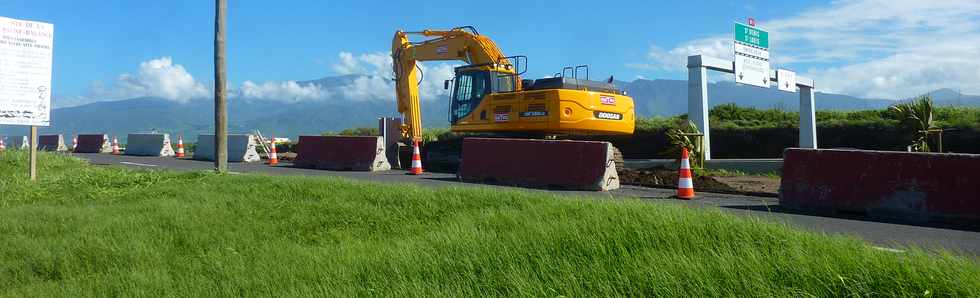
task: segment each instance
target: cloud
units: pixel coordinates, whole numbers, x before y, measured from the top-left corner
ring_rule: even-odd
[[[317,85],[311,84],[300,84],[295,81],[285,81],[281,82],[269,81],[261,83],[257,83],[246,80],[239,89],[232,93],[238,97],[264,99],[274,99],[283,101],[292,102],[307,100],[320,100],[329,98],[331,93]]]
[[[314,100],[395,100],[395,83],[391,78],[392,58],[387,54],[379,52],[355,55],[349,52],[341,52],[337,63],[330,65],[331,69],[340,75],[353,75],[349,81],[321,84],[314,82],[280,81],[270,81],[258,82],[250,80],[244,81],[239,88],[229,90],[229,97],[271,100],[290,102]],[[140,63],[139,71],[136,75],[122,74],[110,86],[98,81],[91,83],[88,94],[84,96],[57,96],[54,100],[57,106],[62,107],[79,105],[102,100],[112,100],[148,96],[158,97],[183,102],[198,98],[209,98],[213,95],[210,89],[198,82],[180,64],[174,64],[170,57],[162,57]],[[455,65],[444,63],[436,63],[427,65],[419,64],[423,75],[419,91],[421,100],[430,101],[449,94],[448,90],[443,90],[443,81],[453,78]]]
[[[365,75],[354,79],[352,83],[342,87],[340,91],[349,98],[361,98],[394,100],[395,94],[395,83],[392,79],[392,59],[390,54],[380,52],[356,55],[348,52],[342,52],[338,54],[339,62],[331,66],[334,71],[343,75]],[[441,96],[449,95],[449,91],[444,89],[443,82],[454,77],[454,68],[459,65],[442,62],[427,66],[425,64],[419,63],[422,74],[419,90],[421,100],[433,100]]]
[[[112,85],[105,86],[100,82],[96,82],[91,86],[88,97],[107,99],[121,99],[148,96],[158,97],[181,102],[185,102],[195,98],[199,98],[211,96],[210,90],[202,84],[195,80],[193,76],[186,71],[182,65],[174,64],[170,57],[161,57],[140,63],[138,75],[127,74],[120,75]]]
[[[374,53],[362,54],[355,56],[349,52],[340,52],[338,55],[340,62],[331,66],[334,71],[342,75],[359,74],[363,75],[392,76],[392,58],[390,54],[379,52]]]
[[[910,97],[944,87],[961,89],[968,93],[980,93],[980,83],[976,80],[980,75],[980,41],[980,1],[970,0],[923,1],[913,0],[887,1],[875,0],[847,0],[833,2],[829,5],[811,8],[791,17],[760,22],[760,26],[770,31],[774,66],[798,67],[802,75],[813,78],[820,91],[838,92],[856,96],[899,99]],[[650,46],[646,61],[628,64],[633,68],[681,72],[685,70],[686,56],[700,54],[715,56],[721,58],[731,58],[731,34],[719,34],[711,37],[684,42],[668,50],[657,46]]]
[[[337,84],[327,83],[323,84],[311,83],[303,83],[292,81],[271,81],[259,83],[246,80],[238,90],[233,91],[233,95],[246,98],[276,100],[291,102],[307,100],[333,100],[338,99],[358,101],[378,100],[387,101],[395,101],[395,83],[391,78],[392,60],[390,55],[379,52],[355,55],[349,52],[340,52],[338,56],[338,62],[330,66],[333,71],[342,75],[353,75],[350,80]],[[438,63],[428,66],[419,64],[423,74],[422,81],[419,87],[420,99],[424,101],[430,101],[449,94],[449,91],[443,89],[443,81],[452,78],[454,74],[454,65],[446,63]]]
[[[687,42],[670,50],[666,50],[655,45],[651,45],[647,54],[648,62],[636,63],[629,64],[629,66],[636,68],[653,70],[680,71],[686,70],[687,58],[689,56],[698,54],[721,58],[732,58],[732,43],[730,39],[722,38],[707,38]]]

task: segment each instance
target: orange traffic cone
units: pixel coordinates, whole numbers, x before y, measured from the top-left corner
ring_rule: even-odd
[[[184,145],[182,140],[182,136],[178,136],[177,150],[176,153],[175,157],[178,158],[184,158],[185,156],[185,152]]]
[[[274,137],[270,139],[270,150],[268,158],[268,165],[273,166],[277,165],[278,163],[278,158],[276,146]]]
[[[120,148],[118,143],[118,139],[114,136],[112,142],[112,154],[115,155],[120,155]]]
[[[414,149],[413,153],[411,166],[410,173],[414,175],[419,175],[423,174],[423,170],[421,161],[419,145],[419,141],[414,139],[413,144]]]
[[[690,166],[689,155],[687,148],[682,149],[681,165],[680,163],[677,197],[683,199],[693,199],[695,196],[693,180],[692,174]]]

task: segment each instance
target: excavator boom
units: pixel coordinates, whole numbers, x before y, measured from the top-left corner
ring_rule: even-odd
[[[393,70],[395,76],[398,110],[406,119],[406,123],[403,127],[403,136],[416,140],[421,139],[421,117],[418,86],[419,74],[417,62],[422,61],[460,61],[472,65],[483,65],[503,68],[512,69],[513,67],[493,41],[486,37],[477,34],[476,30],[471,27],[460,27],[448,31],[428,30],[413,32],[397,31],[393,39],[392,46]],[[409,41],[408,36],[412,34],[435,38],[415,43]],[[469,33],[466,29],[473,29]]]

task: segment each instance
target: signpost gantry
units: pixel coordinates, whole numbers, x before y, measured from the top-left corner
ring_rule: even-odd
[[[768,31],[755,27],[754,20],[750,19],[748,25],[735,22],[733,42],[734,61],[699,55],[689,56],[687,64],[689,73],[688,82],[688,117],[703,133],[703,155],[705,160],[711,160],[708,91],[708,70],[735,74],[735,82],[769,89],[772,83],[776,83],[779,90],[795,93],[798,87],[800,104],[799,148],[817,148],[815,113],[814,83],[811,79],[798,76],[792,71],[781,69],[774,71],[770,69],[769,35]]]

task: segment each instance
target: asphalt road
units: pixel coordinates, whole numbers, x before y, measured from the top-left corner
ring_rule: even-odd
[[[786,223],[793,226],[821,233],[852,235],[869,241],[876,247],[888,250],[896,249],[900,251],[906,246],[912,245],[930,249],[940,248],[971,255],[980,256],[980,232],[970,228],[944,225],[919,225],[877,221],[862,217],[842,218],[797,213],[780,208],[776,198],[721,194],[699,192],[696,200],[686,201],[669,198],[675,190],[639,187],[626,185],[619,190],[600,192],[557,190],[532,190],[558,194],[564,196],[584,196],[618,198],[632,197],[709,208],[718,208],[739,215],[760,217]],[[406,171],[398,170],[372,173],[366,172],[331,171],[294,168],[286,161],[274,167],[258,163],[229,163],[229,170],[233,172],[274,175],[333,176],[384,183],[409,183],[432,187],[448,187],[453,186],[510,188],[505,186],[475,184],[458,181],[454,174],[430,173],[420,176],[406,175]],[[96,165],[123,166],[131,168],[189,171],[213,170],[213,162],[154,157],[120,156],[105,154],[73,154]]]

